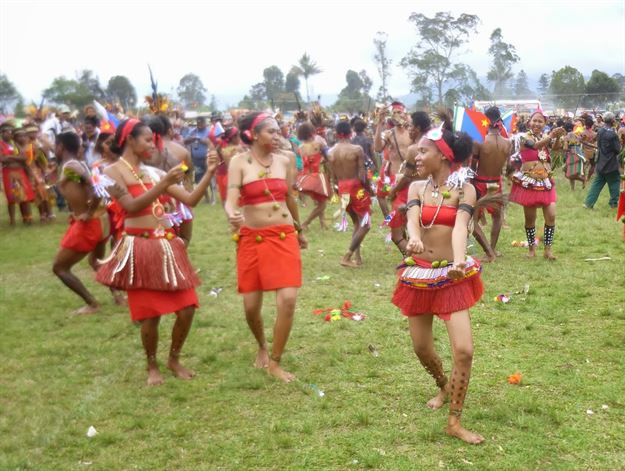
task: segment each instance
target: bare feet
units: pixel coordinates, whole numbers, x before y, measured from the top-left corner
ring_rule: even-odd
[[[164,380],[157,365],[148,367],[148,373],[147,386],[155,386],[160,385],[164,383]]]
[[[356,265],[361,266],[363,263],[362,257],[360,251],[360,249],[359,249],[354,252],[354,260],[356,264]]]
[[[185,380],[189,380],[195,376],[195,372],[189,370],[182,366],[178,360],[170,357],[168,361],[167,367],[171,370],[176,377]]]
[[[543,254],[544,258],[550,261],[555,261],[557,258],[552,254],[551,249],[545,249]]]
[[[351,260],[343,258],[339,263],[343,266],[346,267],[353,268],[357,268],[361,266],[357,264],[357,263]]]
[[[456,437],[470,444],[480,444],[485,440],[483,436],[472,432],[462,427],[459,422],[455,424],[447,426],[446,431],[448,435]]]
[[[87,315],[97,313],[99,310],[99,305],[95,304],[97,305],[87,305],[74,311],[73,312],[74,315]]]
[[[438,394],[433,398],[429,400],[426,404],[427,407],[433,410],[436,410],[442,407],[446,400],[449,394],[448,386],[445,386],[443,389],[439,390]]]
[[[255,368],[267,368],[269,365],[269,357],[266,345],[265,347],[260,347],[257,353],[254,365]]]
[[[495,261],[497,257],[496,256],[495,254],[487,254],[486,256],[480,259],[480,262],[483,263],[490,263]]]
[[[530,247],[529,250],[528,254],[525,256],[528,258],[534,258],[536,255],[536,251],[535,247]]]
[[[294,375],[286,371],[281,368],[279,363],[272,360],[269,361],[268,370],[269,374],[286,383],[289,383],[296,379]]]

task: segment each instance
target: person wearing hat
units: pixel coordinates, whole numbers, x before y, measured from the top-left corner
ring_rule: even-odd
[[[30,202],[34,201],[35,195],[26,170],[26,157],[20,153],[19,149],[14,141],[14,126],[11,122],[5,121],[0,126],[0,163],[2,167],[3,188],[6,196],[9,215],[9,220],[11,225],[15,225],[15,206],[19,205],[24,224],[28,225],[32,223],[32,218]],[[23,131],[19,131],[18,134],[23,133]]]
[[[39,131],[38,125],[29,125],[24,127],[24,137],[20,137],[18,145],[26,157],[27,170],[35,193],[35,203],[38,208],[41,222],[44,223],[54,219],[55,217],[52,211],[49,199],[49,195],[45,176],[48,165],[48,158],[46,153],[40,144],[37,138]]]
[[[67,105],[63,104],[58,107],[59,120],[60,132],[77,132],[71,122],[71,110]]]
[[[616,208],[618,203],[619,196],[620,178],[618,156],[621,150],[621,145],[617,134],[612,127],[615,121],[614,113],[608,112],[603,115],[604,126],[599,129],[597,133],[597,151],[598,153],[596,161],[595,176],[591,184],[583,206],[588,209],[592,209],[597,201],[604,186],[608,185],[610,195],[609,204],[610,208]]]

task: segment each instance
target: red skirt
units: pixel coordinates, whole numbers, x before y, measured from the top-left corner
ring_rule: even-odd
[[[152,229],[134,229],[126,228],[125,233],[119,241],[108,258],[102,261],[96,277],[99,282],[109,287],[127,291],[131,318],[135,321],[172,313],[189,306],[199,307],[195,288],[200,282],[188,258],[183,241],[175,235],[171,229],[159,235]]]
[[[301,172],[297,179],[296,186],[299,191],[309,196],[317,201],[323,201],[332,196],[332,193],[328,178],[324,173],[307,173]]]
[[[392,185],[394,185],[396,176],[394,175],[386,175],[386,166],[391,165],[388,162],[384,164],[384,168],[379,177],[376,188],[376,196],[379,198],[385,198],[389,195]]]
[[[70,219],[70,225],[61,242],[60,247],[82,253],[88,253],[94,250],[99,243],[107,239],[110,234],[110,222],[108,212],[105,212],[99,216],[85,221],[83,220],[78,220],[72,217]]]
[[[240,231],[237,250],[237,269],[238,289],[239,293],[243,293],[259,291],[272,291],[280,288],[301,286],[301,259],[297,233],[291,225],[276,225],[260,228],[242,227]]]
[[[28,202],[32,202],[35,198],[35,194],[30,180],[28,177],[24,168],[18,167],[2,167],[3,186],[8,204],[16,204]]]
[[[512,186],[509,197],[509,200],[525,207],[543,207],[556,202],[557,198],[555,187],[555,183],[552,179],[536,180],[525,175],[520,171],[513,173],[512,180]]]
[[[432,268],[431,263],[420,259],[413,258],[415,265],[411,266],[402,263],[398,270],[398,282],[392,298],[392,303],[401,309],[402,314],[409,317],[427,314],[433,314],[444,320],[449,320],[452,313],[468,309],[474,305],[481,297],[483,293],[483,286],[480,275],[481,267],[477,261],[468,257],[465,277],[460,280],[452,280],[446,274],[451,267],[451,264],[441,268]]]
[[[218,188],[218,189],[222,203],[225,203],[227,196],[227,185],[228,177],[227,173],[225,174],[217,174],[216,177],[216,181]]]

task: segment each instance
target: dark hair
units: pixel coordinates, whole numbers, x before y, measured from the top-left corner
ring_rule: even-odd
[[[443,128],[443,139],[451,149],[454,156],[454,162],[460,163],[463,162],[472,155],[473,147],[473,140],[468,134],[463,132],[455,133]]]
[[[161,114],[159,117],[163,124],[164,128],[164,134],[167,134],[172,127],[173,127],[170,119],[165,115]]]
[[[565,123],[563,119],[562,118],[558,118],[560,119],[557,119],[556,124],[557,127],[563,127]]]
[[[223,146],[226,146],[230,144],[232,140],[236,138],[239,134],[239,131],[237,127],[231,126],[225,129],[222,135],[218,138],[218,142]]]
[[[421,111],[417,111],[411,114],[411,118],[413,126],[418,127],[421,133],[423,133],[430,129],[431,125],[431,121],[427,113]]]
[[[256,125],[255,129],[250,129],[254,121],[259,115],[264,114],[263,112],[251,112],[246,114],[239,118],[238,122],[238,126],[240,133],[240,137],[242,141],[246,144],[251,145],[253,141],[251,137],[251,132],[259,129],[260,125],[264,120]],[[268,114],[267,117],[271,117]]]
[[[160,136],[162,136],[166,134],[165,126],[163,121],[159,115],[155,115],[151,116],[145,117],[142,121],[146,123],[152,131],[154,133]]]
[[[491,128],[497,127],[496,123],[501,120],[501,114],[499,108],[495,106],[490,106],[485,112],[485,116],[489,119]]]
[[[353,125],[355,132],[359,133],[363,132],[366,128],[367,126],[366,122],[361,119],[356,119],[353,123]]]
[[[593,119],[589,116],[587,116],[584,120],[584,124],[587,129],[591,129],[594,123]]]
[[[94,127],[98,127],[99,121],[97,117],[93,116],[86,116],[84,120],[84,124],[90,124],[94,126]]]
[[[345,121],[339,121],[336,126],[335,129],[337,134],[345,135],[349,136],[351,133],[351,127],[349,122]]]
[[[110,137],[112,133],[108,133],[104,132],[106,133],[100,133],[97,138],[96,141],[94,148],[95,152],[102,154],[103,148],[103,143]]]
[[[564,125],[564,129],[568,132],[569,132],[573,131],[574,127],[572,122],[566,122]]]
[[[120,155],[123,153],[125,146],[127,140],[126,140],[120,144],[119,142],[125,125],[129,120],[122,120],[119,124],[116,130],[115,135],[114,141],[111,145],[110,148],[113,153]],[[148,125],[143,122],[139,122],[134,125],[129,135],[135,138],[140,135],[144,128],[149,128]]]
[[[73,132],[69,131],[67,132],[63,132],[56,136],[56,142],[61,144],[66,151],[72,154],[77,154],[81,145],[81,141],[78,135]]]
[[[315,133],[315,129],[311,122],[304,122],[298,127],[297,132],[297,136],[300,141],[305,141],[311,139]]]

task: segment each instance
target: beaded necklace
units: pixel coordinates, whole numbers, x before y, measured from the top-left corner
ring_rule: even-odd
[[[273,194],[269,188],[266,180],[272,176],[271,168],[274,162],[273,154],[271,154],[271,162],[267,165],[263,164],[250,148],[250,154],[255,161],[265,169],[258,173],[258,177],[264,182],[265,188],[263,192],[266,196],[270,196],[273,202],[272,207],[273,211],[278,211],[281,207],[280,203],[276,200]],[[282,218],[287,218],[289,213],[282,213]],[[248,163],[252,163],[251,159],[248,157]]]
[[[159,222],[159,229],[163,229],[161,222],[165,214],[165,209],[162,203],[156,198],[152,203],[152,214]],[[138,181],[140,185],[145,192],[148,192],[148,188],[146,186],[143,181],[144,173],[138,174],[132,165],[122,157],[120,157],[119,161],[122,161],[132,174],[134,178]],[[149,184],[154,185],[154,180],[148,174]]]
[[[422,228],[426,229],[430,229],[434,225],[443,203],[445,199],[445,195],[441,195],[440,200],[438,204],[434,215],[429,225],[424,225],[423,220],[423,211],[420,211],[419,216],[420,224]],[[431,175],[426,182],[421,195],[421,200],[425,206],[425,193],[428,185],[432,184],[434,189],[432,193],[432,197],[438,197],[438,187],[434,185]],[[442,193],[448,193],[447,191]]]

